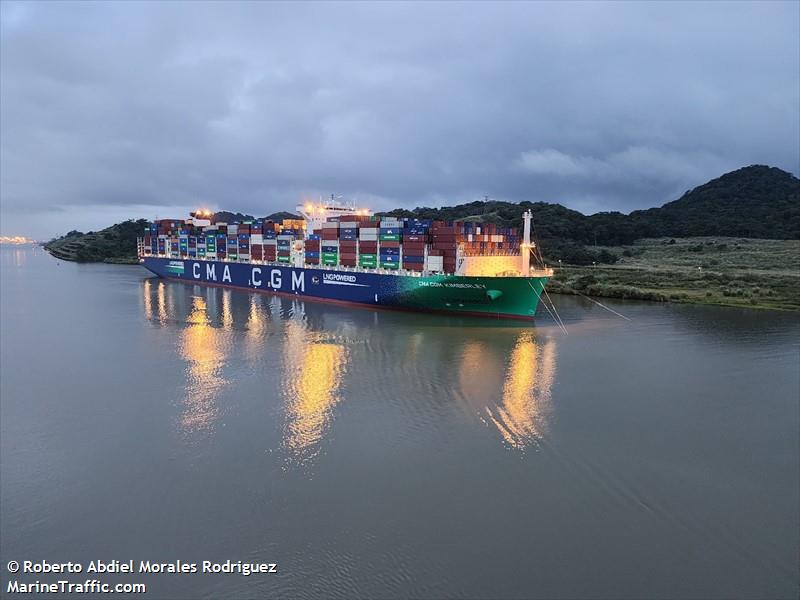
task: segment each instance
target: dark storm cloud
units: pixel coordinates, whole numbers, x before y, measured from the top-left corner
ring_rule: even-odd
[[[1,11],[0,98],[0,186],[3,232],[48,235],[75,227],[91,228],[128,216],[176,215],[200,203],[261,214],[293,206],[300,197],[335,192],[381,207],[453,203],[482,197],[557,201],[585,211],[632,209],[660,204],[720,173],[751,163],[765,163],[798,172],[799,96],[798,3],[412,4],[13,3],[3,2]]]

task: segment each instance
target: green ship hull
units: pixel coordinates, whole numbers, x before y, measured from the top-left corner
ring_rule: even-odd
[[[536,312],[540,297],[549,278],[545,276],[527,277],[480,277],[439,275],[426,277],[412,277],[398,276],[398,288],[392,303],[399,307],[412,310],[456,313],[503,318],[532,319]]]

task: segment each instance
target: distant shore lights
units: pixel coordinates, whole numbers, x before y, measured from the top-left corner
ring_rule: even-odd
[[[0,245],[18,245],[31,244],[36,242],[35,240],[28,238],[24,236],[0,236]]]

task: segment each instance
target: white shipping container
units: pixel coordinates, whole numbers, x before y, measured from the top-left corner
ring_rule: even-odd
[[[264,239],[264,242],[263,242],[265,246],[277,246],[277,240],[275,239]]]
[[[359,240],[364,241],[378,241],[378,235],[374,234],[364,234],[366,235],[361,235],[359,236]]]
[[[443,262],[444,256],[427,256],[426,268],[429,270],[435,270],[439,271],[443,270]]]
[[[259,244],[263,243],[263,234],[252,234],[251,237],[251,243],[255,243]]]
[[[360,228],[359,230],[359,234],[376,234],[376,236],[379,232],[379,228],[371,227],[369,228]]]
[[[326,229],[338,229],[341,225],[337,222],[333,222],[327,221],[323,223],[323,228]]]

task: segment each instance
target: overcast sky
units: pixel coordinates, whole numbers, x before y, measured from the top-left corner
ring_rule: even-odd
[[[73,228],[92,230],[129,217],[180,216],[199,205],[260,214],[294,207],[300,199],[335,192],[377,209],[458,203],[481,198],[558,202],[587,213],[657,206],[724,172],[758,162],[798,173],[800,160],[800,2],[673,3],[511,3],[507,4],[271,3],[225,4],[177,2],[20,3],[0,2],[0,232],[45,238]]]

